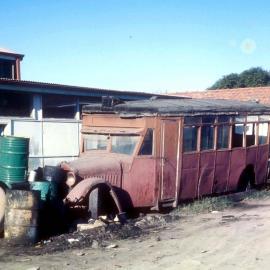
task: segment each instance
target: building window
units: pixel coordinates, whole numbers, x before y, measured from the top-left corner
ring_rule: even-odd
[[[259,123],[258,136],[258,144],[265,144],[267,143],[268,131],[268,123]]]
[[[244,124],[236,124],[232,126],[232,148],[241,147],[243,146],[244,128]]]
[[[186,126],[185,128],[184,126],[183,141],[184,139],[183,148],[184,148],[183,151],[186,152],[196,151],[197,149],[197,141],[198,127],[194,126]]]
[[[13,61],[5,60],[1,60],[0,63],[0,78],[5,78],[14,79],[15,75],[14,77],[15,73],[14,75],[15,69],[15,62]]]
[[[16,92],[4,91],[0,91],[0,116],[21,117],[30,117],[31,112],[32,108],[33,99],[31,94],[25,93]]]
[[[6,126],[5,124],[0,124],[0,136],[3,136],[4,135],[4,131]]]
[[[139,152],[139,155],[152,155],[153,147],[153,129],[148,129],[144,138],[141,148]]]
[[[76,106],[77,102],[75,97],[71,96],[57,95],[50,94],[52,95],[43,95],[42,97],[42,101],[43,117],[46,118],[74,118],[75,116],[76,110]]]
[[[219,125],[217,129],[217,149],[227,149],[229,145],[228,146],[229,134],[229,130],[230,130],[228,125]]]

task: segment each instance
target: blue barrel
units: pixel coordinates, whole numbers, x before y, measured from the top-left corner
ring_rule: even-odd
[[[29,152],[29,138],[16,137],[12,136],[0,136],[0,180],[8,185],[11,184],[16,184],[23,183],[27,181],[28,160]]]

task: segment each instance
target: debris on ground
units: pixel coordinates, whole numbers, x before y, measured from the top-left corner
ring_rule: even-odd
[[[73,232],[51,237],[48,239],[41,241],[33,246],[21,248],[21,246],[15,246],[3,239],[0,243],[0,248],[5,246],[5,252],[0,258],[5,260],[5,254],[20,255],[18,256],[27,255],[35,255],[48,254],[69,249],[91,248],[95,249],[100,248],[113,249],[118,247],[118,244],[112,243],[112,241],[130,238],[138,238],[147,234],[154,229],[157,233],[169,223],[180,219],[180,215],[158,214],[151,214],[147,215],[142,215],[135,219],[128,220],[124,225],[119,222],[112,222],[104,223],[105,217],[97,220],[93,220],[88,223],[82,224],[78,224],[78,230]],[[160,237],[156,237],[157,241],[160,241]]]
[[[103,221],[99,219],[97,219],[97,221],[96,219],[92,225],[92,223],[84,224],[77,224],[77,231],[85,231],[93,229],[99,227],[106,226],[106,223]]]
[[[118,248],[118,245],[116,244],[111,244],[107,246],[106,245],[106,249]]]

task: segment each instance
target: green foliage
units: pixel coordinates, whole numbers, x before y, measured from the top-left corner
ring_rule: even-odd
[[[224,76],[216,82],[209,88],[208,87],[209,90],[220,89],[242,88],[249,87],[267,86],[270,85],[270,73],[267,71],[259,67],[255,67],[244,71],[240,74],[234,73]]]

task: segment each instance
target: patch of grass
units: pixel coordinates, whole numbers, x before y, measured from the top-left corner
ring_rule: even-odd
[[[184,214],[192,214],[205,213],[215,211],[221,211],[227,208],[232,207],[235,205],[235,201],[234,201],[230,198],[226,196],[222,196],[224,197],[206,197],[202,199],[180,205],[176,210],[176,211],[181,213]]]
[[[261,200],[265,199],[270,198],[270,187],[267,186],[259,190],[254,189],[246,192],[236,193],[215,197],[207,197],[200,199],[187,203],[180,204],[174,211],[185,215],[189,215],[201,213],[205,213],[215,211],[219,211],[236,206],[238,202],[245,200]]]
[[[268,186],[266,189],[258,190],[252,190],[252,192],[248,192],[244,199],[251,200],[259,200],[263,199],[270,198],[270,190]]]

